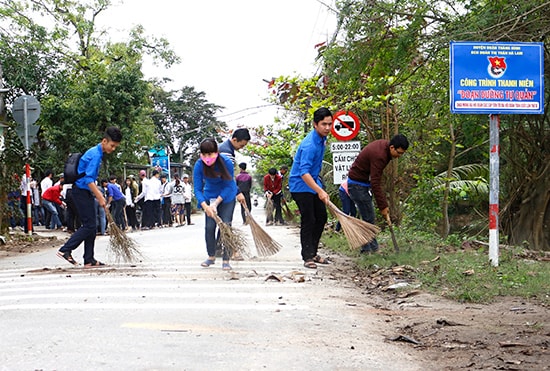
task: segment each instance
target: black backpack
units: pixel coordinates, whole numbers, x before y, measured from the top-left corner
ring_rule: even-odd
[[[82,156],[82,153],[70,153],[64,165],[64,184],[73,184],[77,180],[83,177],[86,174],[84,173],[79,174],[78,171],[79,162]]]

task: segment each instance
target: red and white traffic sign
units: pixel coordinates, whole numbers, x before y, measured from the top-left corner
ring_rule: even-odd
[[[332,135],[339,140],[344,141],[350,140],[356,137],[359,132],[360,126],[360,122],[358,117],[353,113],[349,111],[337,111],[333,116],[333,124],[331,130]]]

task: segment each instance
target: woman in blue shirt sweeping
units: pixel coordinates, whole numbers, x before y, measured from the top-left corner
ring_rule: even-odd
[[[213,138],[207,138],[200,143],[200,159],[195,163],[193,172],[195,195],[199,205],[205,212],[205,234],[206,246],[208,257],[200,266],[207,267],[215,263],[215,253],[219,238],[216,234],[217,225],[213,218],[217,213],[223,222],[231,225],[235,206],[235,199],[242,203],[244,198],[241,193],[237,196],[238,191],[234,177],[234,171],[233,164],[229,158],[218,152],[218,146],[216,142]],[[232,269],[229,263],[229,255],[225,248],[223,251],[223,258],[222,269],[227,270]]]

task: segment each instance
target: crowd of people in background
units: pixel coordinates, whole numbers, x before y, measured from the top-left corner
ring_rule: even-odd
[[[251,201],[252,179],[244,162],[238,164],[239,172],[236,176],[235,152],[244,148],[251,138],[247,129],[236,129],[231,137],[218,146],[215,138],[206,138],[200,143],[199,156],[193,167],[194,187],[190,184],[188,174],[173,174],[173,179],[156,167],[148,178],[146,170],[140,170],[138,181],[131,174],[122,181],[115,174],[98,182],[97,178],[103,155],[115,152],[123,136],[117,127],[107,128],[102,141],[83,154],[78,165],[78,174],[84,174],[72,184],[65,184],[63,174],[58,175],[56,183],[52,171],[47,169],[40,183],[31,177],[14,175],[20,183],[20,190],[7,194],[11,228],[19,227],[26,232],[34,226],[42,225],[48,229],[63,230],[73,234],[56,254],[72,264],[78,264],[70,253],[83,242],[85,246],[84,264],[91,267],[104,265],[93,257],[95,235],[106,235],[108,215],[123,230],[130,231],[187,225],[191,225],[191,203],[195,189],[198,206],[205,211],[205,239],[207,258],[200,266],[208,267],[214,264],[216,257],[222,257],[222,269],[231,270],[229,259],[243,259],[237,253],[230,253],[221,246],[217,229],[217,219],[231,226],[236,201],[240,202],[243,224],[247,224],[247,212],[258,205],[256,194]],[[313,115],[313,128],[299,145],[290,170],[284,165],[278,170],[273,166],[263,178],[263,189],[268,205],[273,205],[272,211],[266,209],[266,225],[285,225],[282,208],[288,198],[296,202],[300,215],[300,243],[304,267],[314,269],[320,264],[328,264],[328,260],[318,255],[319,242],[327,221],[326,205],[330,199],[320,175],[328,135],[333,123],[332,113],[326,108],[318,108]],[[398,133],[390,140],[377,140],[370,143],[360,152],[350,168],[347,180],[340,185],[339,194],[345,214],[355,216],[359,213],[364,221],[374,223],[374,198],[383,217],[390,223],[389,207],[381,182],[383,170],[391,160],[401,157],[409,147],[408,138]],[[375,253],[379,248],[375,239],[361,248],[361,253]],[[27,196],[29,189],[34,225],[27,224],[29,210]],[[339,222],[335,230],[342,229]]]
[[[122,136],[119,129],[113,127],[107,129],[101,142],[83,154],[78,166],[78,174],[84,173],[84,177],[77,179],[73,184],[65,183],[63,174],[58,174],[55,184],[53,172],[47,169],[41,182],[24,176],[19,179],[21,186],[19,191],[10,193],[9,200],[14,211],[17,204],[20,212],[20,225],[27,233],[26,216],[27,209],[26,191],[30,188],[34,226],[42,225],[48,229],[63,230],[72,234],[68,241],[60,248],[57,255],[72,264],[78,264],[72,257],[72,251],[83,242],[85,246],[84,265],[92,267],[105,265],[94,258],[93,251],[95,236],[108,234],[108,223],[114,223],[122,230],[131,231],[191,225],[192,200],[196,191],[197,206],[205,211],[205,238],[207,258],[200,266],[207,267],[214,264],[216,257],[222,257],[222,269],[231,270],[229,259],[243,259],[237,255],[222,249],[216,234],[217,225],[215,214],[224,222],[231,225],[236,200],[240,203],[243,224],[247,224],[247,212],[257,205],[257,195],[251,200],[252,179],[244,162],[237,165],[240,173],[236,174],[235,152],[245,147],[250,139],[248,129],[237,129],[230,138],[218,146],[214,138],[207,138],[200,143],[200,156],[193,168],[194,186],[190,184],[188,175],[166,174],[158,167],[151,170],[149,178],[145,169],[139,171],[138,180],[131,174],[123,179],[113,174],[107,179],[97,179],[103,155],[113,153],[120,143]],[[286,225],[281,208],[290,197],[297,203],[301,216],[301,233],[302,257],[306,268],[315,268],[317,264],[326,264],[327,260],[317,255],[319,239],[327,219],[325,206],[328,196],[319,178],[326,137],[332,123],[332,114],[326,108],[317,110],[314,115],[314,129],[301,143],[290,171],[285,164],[278,170],[273,166],[263,178],[263,190],[268,204],[273,203],[273,212],[267,212],[266,225]],[[389,144],[392,157],[398,157],[405,151],[408,143],[394,143],[395,137]],[[357,197],[352,191],[352,186],[363,184],[351,179],[343,185],[340,196]],[[12,228],[17,226],[16,212],[12,212]],[[344,210],[350,214],[355,214],[354,210]],[[359,202],[355,200],[343,207]]]
[[[167,227],[180,227],[186,225],[193,225],[191,219],[194,194],[189,175],[169,174],[163,173],[160,168],[151,168],[149,177],[146,169],[140,170],[136,176],[130,174],[123,179],[114,175],[96,181],[97,189],[104,198],[107,208],[113,219],[115,224],[125,231],[133,231]],[[41,180],[30,178],[30,183],[33,226],[42,226],[47,229],[62,231],[72,234],[82,225],[77,208],[72,198],[73,185],[64,182],[63,174],[54,175],[53,170],[46,170]],[[285,225],[281,210],[281,202],[285,202],[283,179],[289,168],[284,164],[278,172],[275,168],[270,169],[264,180],[264,194],[275,203],[275,215],[270,217],[268,225],[275,224]],[[8,205],[10,212],[10,225],[13,229],[18,228],[27,232],[26,201],[27,180],[25,176],[13,175],[21,185],[19,190],[8,193]],[[258,206],[258,194],[252,194],[252,177],[247,171],[247,164],[243,162],[238,164],[238,173],[235,177],[238,195],[244,196],[244,201],[241,205],[242,224],[247,224],[246,209],[251,210],[253,206]],[[232,136],[219,146],[219,153],[226,156],[236,168],[235,152],[243,148],[251,138],[247,129],[237,129]],[[108,235],[108,226],[106,209],[95,199],[97,235]]]
[[[194,196],[188,174],[181,176],[174,174],[172,179],[155,168],[148,179],[145,170],[139,171],[139,180],[133,175],[128,175],[122,184],[117,176],[112,175],[107,179],[100,179],[97,183],[98,189],[104,197],[114,221],[121,229],[128,231],[146,230],[156,228],[191,225],[192,200]],[[56,175],[50,170],[46,170],[41,181],[30,177],[30,196],[33,227],[42,226],[46,229],[74,233],[82,223],[72,198],[72,184],[65,184],[63,174]],[[26,211],[27,207],[27,180],[25,175],[21,176],[14,174],[14,179],[20,183],[19,189],[8,193],[8,209],[11,228],[28,232]],[[107,220],[105,209],[95,200],[97,212],[97,235],[107,235]]]

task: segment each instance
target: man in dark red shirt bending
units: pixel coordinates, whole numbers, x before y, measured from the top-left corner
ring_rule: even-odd
[[[374,194],[378,208],[383,216],[387,219],[389,218],[389,208],[386,195],[381,185],[382,180],[383,170],[392,159],[401,157],[408,148],[409,143],[406,137],[401,134],[397,134],[390,141],[386,140],[377,140],[370,143],[362,150],[352,165],[348,173],[348,186],[349,196],[356,205],[361,215],[362,219],[370,223],[374,223],[375,216],[372,198]],[[362,253],[375,252],[378,250],[378,243],[375,238],[371,243],[364,245],[361,250]]]
[[[281,200],[283,195],[282,192],[282,177],[278,174],[276,168],[270,168],[267,175],[264,176],[264,191],[267,198],[270,198],[273,203],[275,210],[275,218],[274,223],[284,225],[285,223],[282,216]],[[272,215],[267,215],[266,221],[266,225],[272,225]]]

